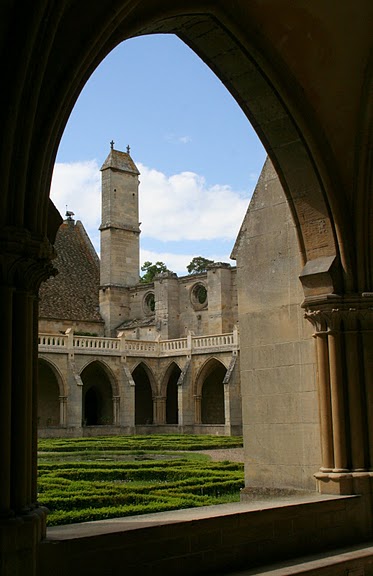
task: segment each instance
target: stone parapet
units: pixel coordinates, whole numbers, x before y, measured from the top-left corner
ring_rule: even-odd
[[[123,336],[117,338],[91,337],[74,335],[71,331],[67,334],[39,334],[39,353],[64,353],[73,352],[77,354],[86,354],[123,356],[136,356],[157,357],[212,353],[232,351],[237,351],[239,347],[237,330],[231,333],[205,336],[195,336],[189,335],[185,338],[151,341],[127,339]]]

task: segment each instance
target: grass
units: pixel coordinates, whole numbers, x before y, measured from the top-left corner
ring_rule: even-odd
[[[39,502],[50,510],[48,526],[102,519],[238,501],[240,489],[244,486],[243,464],[228,462],[212,462],[208,456],[195,453],[196,450],[223,449],[242,446],[242,438],[237,437],[168,435],[132,436],[60,439],[43,439],[39,441],[39,459],[38,480]]]

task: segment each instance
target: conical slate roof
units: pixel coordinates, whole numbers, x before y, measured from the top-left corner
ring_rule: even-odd
[[[61,225],[56,237],[55,246],[57,257],[53,263],[58,272],[57,276],[42,284],[40,291],[39,317],[45,319],[54,319],[84,321],[102,321],[99,311],[99,284],[100,278],[99,259],[81,222],[67,219]]]

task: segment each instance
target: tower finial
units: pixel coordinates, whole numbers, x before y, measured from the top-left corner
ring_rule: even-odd
[[[114,148],[114,143],[113,139],[110,143],[111,150],[115,149]]]
[[[127,154],[130,154],[130,147],[131,146],[127,145]]]

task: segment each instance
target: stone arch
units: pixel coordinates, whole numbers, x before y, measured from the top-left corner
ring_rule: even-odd
[[[40,356],[38,360],[38,426],[42,428],[62,425],[65,423],[61,420],[60,399],[66,396],[64,382],[61,373],[54,363]]]
[[[161,393],[166,397],[166,424],[178,424],[178,381],[182,371],[178,364],[174,361],[169,364],[164,376],[161,388]]]
[[[356,170],[356,183],[354,193],[356,205],[356,216],[361,220],[356,222],[357,238],[357,246],[356,255],[366,254],[365,258],[358,258],[357,267],[356,284],[354,288],[357,292],[364,291],[373,291],[373,271],[372,267],[373,255],[373,239],[372,235],[373,207],[372,183],[373,165],[373,105],[372,101],[373,87],[373,53],[372,51],[369,63],[365,71],[365,80],[362,92],[362,103],[359,121],[359,136],[356,148],[355,160]]]
[[[135,425],[149,425],[154,423],[154,410],[153,401],[155,380],[152,372],[145,362],[139,362],[132,372],[132,377],[135,384]]]
[[[225,420],[224,381],[227,369],[223,362],[215,358],[209,358],[202,367],[197,377],[196,386],[197,394],[200,398],[201,413],[200,418],[202,424],[224,424]]]
[[[266,59],[260,47],[247,39],[256,39],[255,29],[248,32],[244,43],[234,21],[221,7],[210,6],[194,14],[189,3],[180,1],[171,9],[155,5],[144,20],[147,8],[143,3],[133,8],[129,17],[118,0],[115,15],[96,10],[89,14],[84,13],[85,37],[89,52],[85,52],[81,40],[73,39],[62,63],[59,57],[54,76],[41,92],[45,98],[43,110],[46,116],[56,118],[56,122],[51,125],[40,116],[40,136],[48,144],[37,174],[45,174],[41,192],[47,194],[55,151],[65,125],[82,88],[91,74],[108,53],[123,40],[133,36],[152,33],[174,33],[193,49],[218,76],[239,104],[257,132],[277,170],[296,224],[303,263],[324,256],[340,256],[344,272],[350,271],[351,259],[347,247],[350,232],[348,226],[344,226],[347,216],[336,209],[334,192],[341,189],[338,172],[333,163],[333,155],[312,110],[301,96],[301,90],[293,76],[280,59],[279,55],[271,45],[266,46]],[[50,66],[60,53],[59,44],[62,39],[56,33]],[[82,16],[79,6],[73,6],[77,22]],[[57,98],[49,98],[52,92]]]
[[[114,398],[118,395],[114,393],[116,388],[114,376],[106,364],[100,361],[95,360],[88,362],[82,370],[80,376],[83,383],[82,396],[82,422],[83,426],[93,426],[110,425],[115,424],[115,416],[113,406]]]

